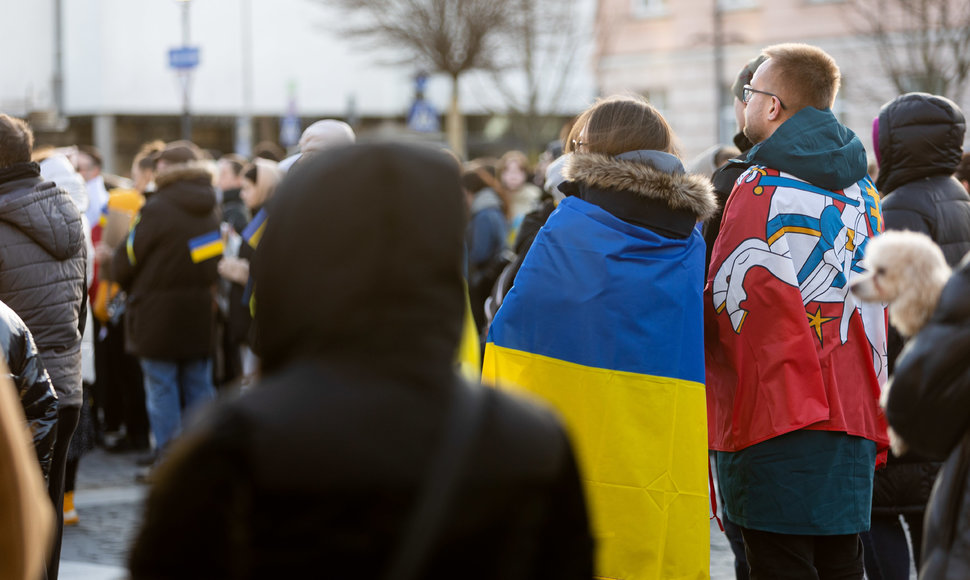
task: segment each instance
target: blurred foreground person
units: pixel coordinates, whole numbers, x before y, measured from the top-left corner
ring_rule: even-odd
[[[463,384],[456,375],[454,361],[464,314],[462,266],[465,211],[457,164],[440,151],[395,145],[364,145],[341,149],[298,166],[279,187],[253,265],[256,303],[255,320],[261,341],[263,381],[234,401],[215,409],[177,443],[159,472],[130,560],[132,578],[496,578],[588,578],[592,575],[591,546],[582,494],[573,456],[562,428],[549,412],[496,391]]]
[[[970,578],[970,412],[970,365],[966,359],[970,348],[970,255],[956,269],[944,288],[935,311],[925,327],[909,341],[897,361],[890,385],[886,413],[890,425],[912,450],[932,458],[945,460],[930,497],[925,521],[919,577],[936,580],[952,580]]]
[[[574,151],[564,168],[566,197],[539,230],[490,329],[484,357],[483,381],[525,389],[549,401],[564,415],[577,444],[597,539],[597,576],[626,579],[699,578],[709,574],[709,513],[705,413],[703,323],[704,242],[696,223],[714,213],[715,201],[708,178],[687,174],[675,153],[673,132],[657,110],[640,98],[614,97],[599,102],[580,116],[566,149]]]
[[[24,428],[25,416],[16,400],[16,386],[11,383],[11,372],[0,359],[0,578],[7,580],[35,580],[41,577],[54,530],[54,512],[44,490],[43,479],[28,446],[28,433]],[[29,351],[33,345],[16,346],[18,340],[12,336],[11,347],[15,350]],[[28,365],[34,369],[29,372],[37,374],[37,358],[33,352]],[[46,380],[46,372],[39,369]],[[22,357],[29,352],[20,352]],[[10,331],[17,332],[13,326]]]

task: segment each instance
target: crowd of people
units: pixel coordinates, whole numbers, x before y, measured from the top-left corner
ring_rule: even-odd
[[[574,119],[533,165],[522,151],[466,161],[424,144],[358,144],[351,126],[328,118],[306,128],[296,154],[286,158],[215,155],[188,141],[146,143],[134,158],[128,184],[111,184],[93,147],[35,147],[25,122],[0,114],[0,344],[21,404],[17,415],[0,414],[3,442],[19,437],[10,420],[28,424],[36,457],[12,454],[0,491],[15,506],[4,524],[26,539],[9,566],[21,578],[57,578],[61,529],[84,517],[73,506],[74,481],[82,454],[95,445],[143,453],[140,479],[152,485],[129,561],[132,578],[284,578],[323,570],[338,578],[707,578],[711,517],[724,524],[740,578],[908,579],[911,561],[925,578],[970,578],[970,415],[970,366],[963,355],[970,346],[970,155],[963,153],[965,117],[944,95],[905,93],[874,112],[872,151],[831,112],[842,80],[837,63],[817,46],[782,44],[767,47],[740,70],[732,87],[738,130],[733,146],[718,144],[685,165],[674,130],[647,100],[633,96],[603,97]],[[938,245],[953,272],[925,329],[905,339],[884,304],[864,302],[849,289],[867,268],[866,245],[886,230],[920,231]],[[907,453],[889,451],[888,425],[911,445]]]

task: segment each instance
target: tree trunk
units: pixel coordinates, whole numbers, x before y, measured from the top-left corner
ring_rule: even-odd
[[[465,133],[464,118],[460,111],[459,102],[459,76],[452,76],[452,91],[451,100],[446,119],[446,131],[448,143],[452,150],[463,160],[467,159],[467,154],[465,140]]]

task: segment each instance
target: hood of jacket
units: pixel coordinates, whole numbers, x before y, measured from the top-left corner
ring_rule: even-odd
[[[948,99],[926,93],[909,93],[895,98],[880,109],[877,122],[877,142],[880,170],[877,176],[876,187],[884,194],[889,194],[904,184],[926,177],[938,175],[952,175],[961,161],[966,124],[964,115],[957,105]]]
[[[613,157],[601,154],[575,154],[567,161],[563,174],[568,181],[576,182],[596,189],[631,192],[642,198],[656,202],[672,210],[690,213],[696,221],[707,220],[716,210],[717,204],[710,181],[703,176],[685,173],[683,166],[675,156],[657,151],[631,151]]]
[[[472,216],[486,209],[497,209],[502,212],[502,202],[497,193],[490,188],[484,188],[475,195],[471,203],[469,211]]]
[[[369,144],[352,146],[309,158],[293,168],[268,204],[266,228],[253,261],[255,321],[263,365],[270,372],[298,359],[337,357],[343,360],[367,361],[367,365],[401,374],[452,371],[460,335],[465,303],[462,272],[467,207],[454,160],[439,151],[414,145]]]
[[[751,148],[747,156],[748,163],[766,166],[795,176],[819,187],[830,190],[841,190],[863,179],[868,171],[866,151],[860,139],[849,129],[839,122],[830,109],[821,110],[811,107],[805,107],[786,121],[767,139]]]
[[[190,213],[197,214],[206,214],[212,211],[218,202],[213,183],[214,175],[209,163],[202,161],[174,164],[158,174],[155,179],[157,190],[151,195],[163,197]]]
[[[64,260],[75,256],[85,243],[84,230],[80,212],[68,193],[53,183],[42,181],[37,164],[28,164],[34,166],[27,172],[31,175],[0,183],[0,220],[17,228],[58,260]]]

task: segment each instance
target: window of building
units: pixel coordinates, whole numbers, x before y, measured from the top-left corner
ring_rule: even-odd
[[[657,18],[665,16],[669,13],[665,0],[631,0],[632,15],[637,18]]]

